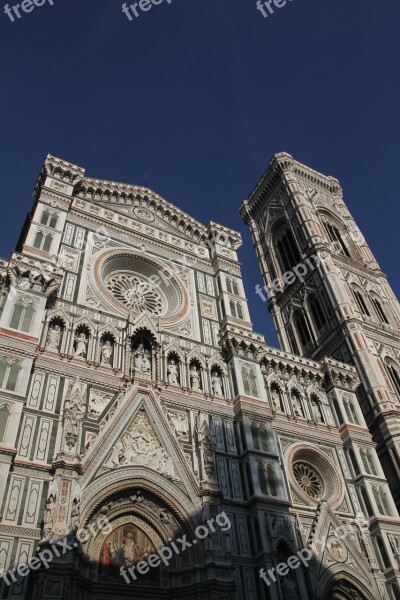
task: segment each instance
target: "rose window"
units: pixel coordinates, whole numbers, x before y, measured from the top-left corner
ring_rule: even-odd
[[[305,493],[309,496],[313,498],[320,498],[323,494],[323,484],[321,479],[319,475],[311,466],[306,463],[298,462],[293,465],[293,474],[298,484]]]
[[[143,280],[134,274],[124,273],[111,276],[106,283],[107,288],[118,301],[131,310],[138,313],[146,311],[157,316],[163,312],[163,301],[161,296],[150,282]]]

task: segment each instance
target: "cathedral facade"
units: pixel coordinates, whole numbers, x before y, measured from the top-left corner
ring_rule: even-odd
[[[400,600],[399,444],[400,354],[398,302],[343,201],[340,184],[281,153],[275,157],[240,211],[250,229],[266,286],[257,290],[274,318],[281,348],[271,348],[252,327],[237,252],[242,242],[239,233],[211,221],[206,227],[149,189],[85,177],[85,169],[50,155],[46,158],[35,189],[35,200],[12,258],[0,261],[0,544],[0,598],[46,600],[172,599],[221,600]]]

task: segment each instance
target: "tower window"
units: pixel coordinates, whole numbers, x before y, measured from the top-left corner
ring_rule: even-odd
[[[296,326],[303,349],[311,342],[311,338],[309,329],[305,318],[303,314],[298,311],[295,316],[295,322]]]
[[[309,304],[312,317],[315,325],[318,332],[326,325],[326,320],[320,301],[314,295],[310,300]]]
[[[274,469],[271,464],[266,465],[261,462],[258,465],[258,473],[261,491],[265,495],[273,496],[277,496],[277,492],[276,479]]]
[[[35,310],[34,305],[30,303],[26,304],[22,301],[19,301],[15,303],[14,310],[10,322],[10,327],[13,329],[18,329],[26,333],[29,333],[31,326]]]
[[[328,222],[322,221],[327,234],[330,241],[334,243],[337,248],[346,256],[350,258],[350,254],[343,240],[343,237],[336,226]]]
[[[367,316],[370,316],[370,313],[365,302],[363,295],[357,290],[353,289],[352,291],[359,309],[361,313]]]
[[[43,225],[53,228],[55,228],[57,224],[58,219],[58,215],[46,209],[46,210],[43,211],[40,222]]]
[[[384,312],[381,304],[377,299],[372,297],[371,300],[373,305],[380,320],[384,323],[389,324],[389,322]]]
[[[386,367],[391,381],[396,392],[400,395],[400,378],[397,370],[392,364],[386,363]]]
[[[243,310],[241,304],[232,300],[230,302],[230,311],[232,316],[237,318],[239,319],[243,319]]]
[[[44,232],[38,231],[35,236],[34,242],[33,243],[33,247],[42,250],[49,253],[53,239],[52,235],[48,234],[44,236]]]
[[[278,257],[280,260],[280,264],[283,271],[290,271],[297,265],[301,262],[300,254],[295,240],[292,233],[289,229],[286,229],[285,232],[280,235],[278,240],[276,243],[276,247],[278,251]]]
[[[21,367],[20,363],[17,361],[10,362],[5,356],[0,359],[0,387],[11,391],[15,391],[16,389]]]

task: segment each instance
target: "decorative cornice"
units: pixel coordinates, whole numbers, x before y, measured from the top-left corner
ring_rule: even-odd
[[[324,175],[301,163],[295,160],[290,154],[282,152],[274,155],[271,160],[267,169],[258,182],[248,197],[242,204],[240,208],[241,215],[246,224],[257,212],[261,204],[265,202],[275,189],[282,181],[285,173],[291,173],[307,183],[318,187],[327,193],[335,195],[341,195],[341,187],[339,182],[336,178]]]

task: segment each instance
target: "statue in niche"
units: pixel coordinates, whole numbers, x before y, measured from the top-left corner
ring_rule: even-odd
[[[79,528],[80,518],[80,500],[79,498],[75,498],[73,502],[71,514],[71,525],[74,530],[76,530]]]
[[[102,365],[111,365],[111,359],[113,352],[113,347],[112,343],[108,340],[107,340],[103,342],[101,349],[101,361],[100,361]]]
[[[60,341],[61,339],[62,329],[60,325],[56,323],[56,324],[53,325],[49,327],[47,338],[47,348],[50,349],[59,350]]]
[[[42,540],[50,539],[53,534],[54,518],[54,513],[55,499],[52,493],[49,497],[46,502],[45,509],[43,519]]]
[[[294,412],[297,417],[304,417],[303,411],[300,399],[296,396],[293,395],[292,397],[292,401]]]
[[[150,373],[151,369],[151,356],[149,351],[145,348],[142,342],[138,347],[134,354],[134,363],[135,369],[145,373]]]
[[[198,368],[193,363],[190,368],[190,383],[191,387],[193,390],[197,390],[201,389],[200,380],[200,374]]]
[[[88,339],[87,335],[82,331],[82,332],[76,335],[75,340],[75,345],[74,343],[75,348],[74,357],[80,357],[85,358],[87,357],[87,353]]]
[[[323,422],[321,411],[321,409],[319,405],[319,402],[314,400],[313,402],[312,400],[312,409],[315,421],[319,422]]]
[[[178,366],[174,358],[170,359],[168,363],[167,376],[168,383],[172,384],[173,385],[179,385],[179,377]]]
[[[271,394],[273,405],[273,407],[276,412],[283,412],[282,409],[282,405],[280,393],[278,389],[274,387],[271,387]]]
[[[80,429],[80,425],[85,412],[86,394],[83,387],[80,383],[79,377],[77,378],[68,391],[64,406],[64,436],[65,442],[69,450],[76,446],[78,439]]]
[[[217,371],[213,371],[212,374],[211,378],[212,388],[215,396],[224,396],[223,392],[222,379],[220,375]]]

